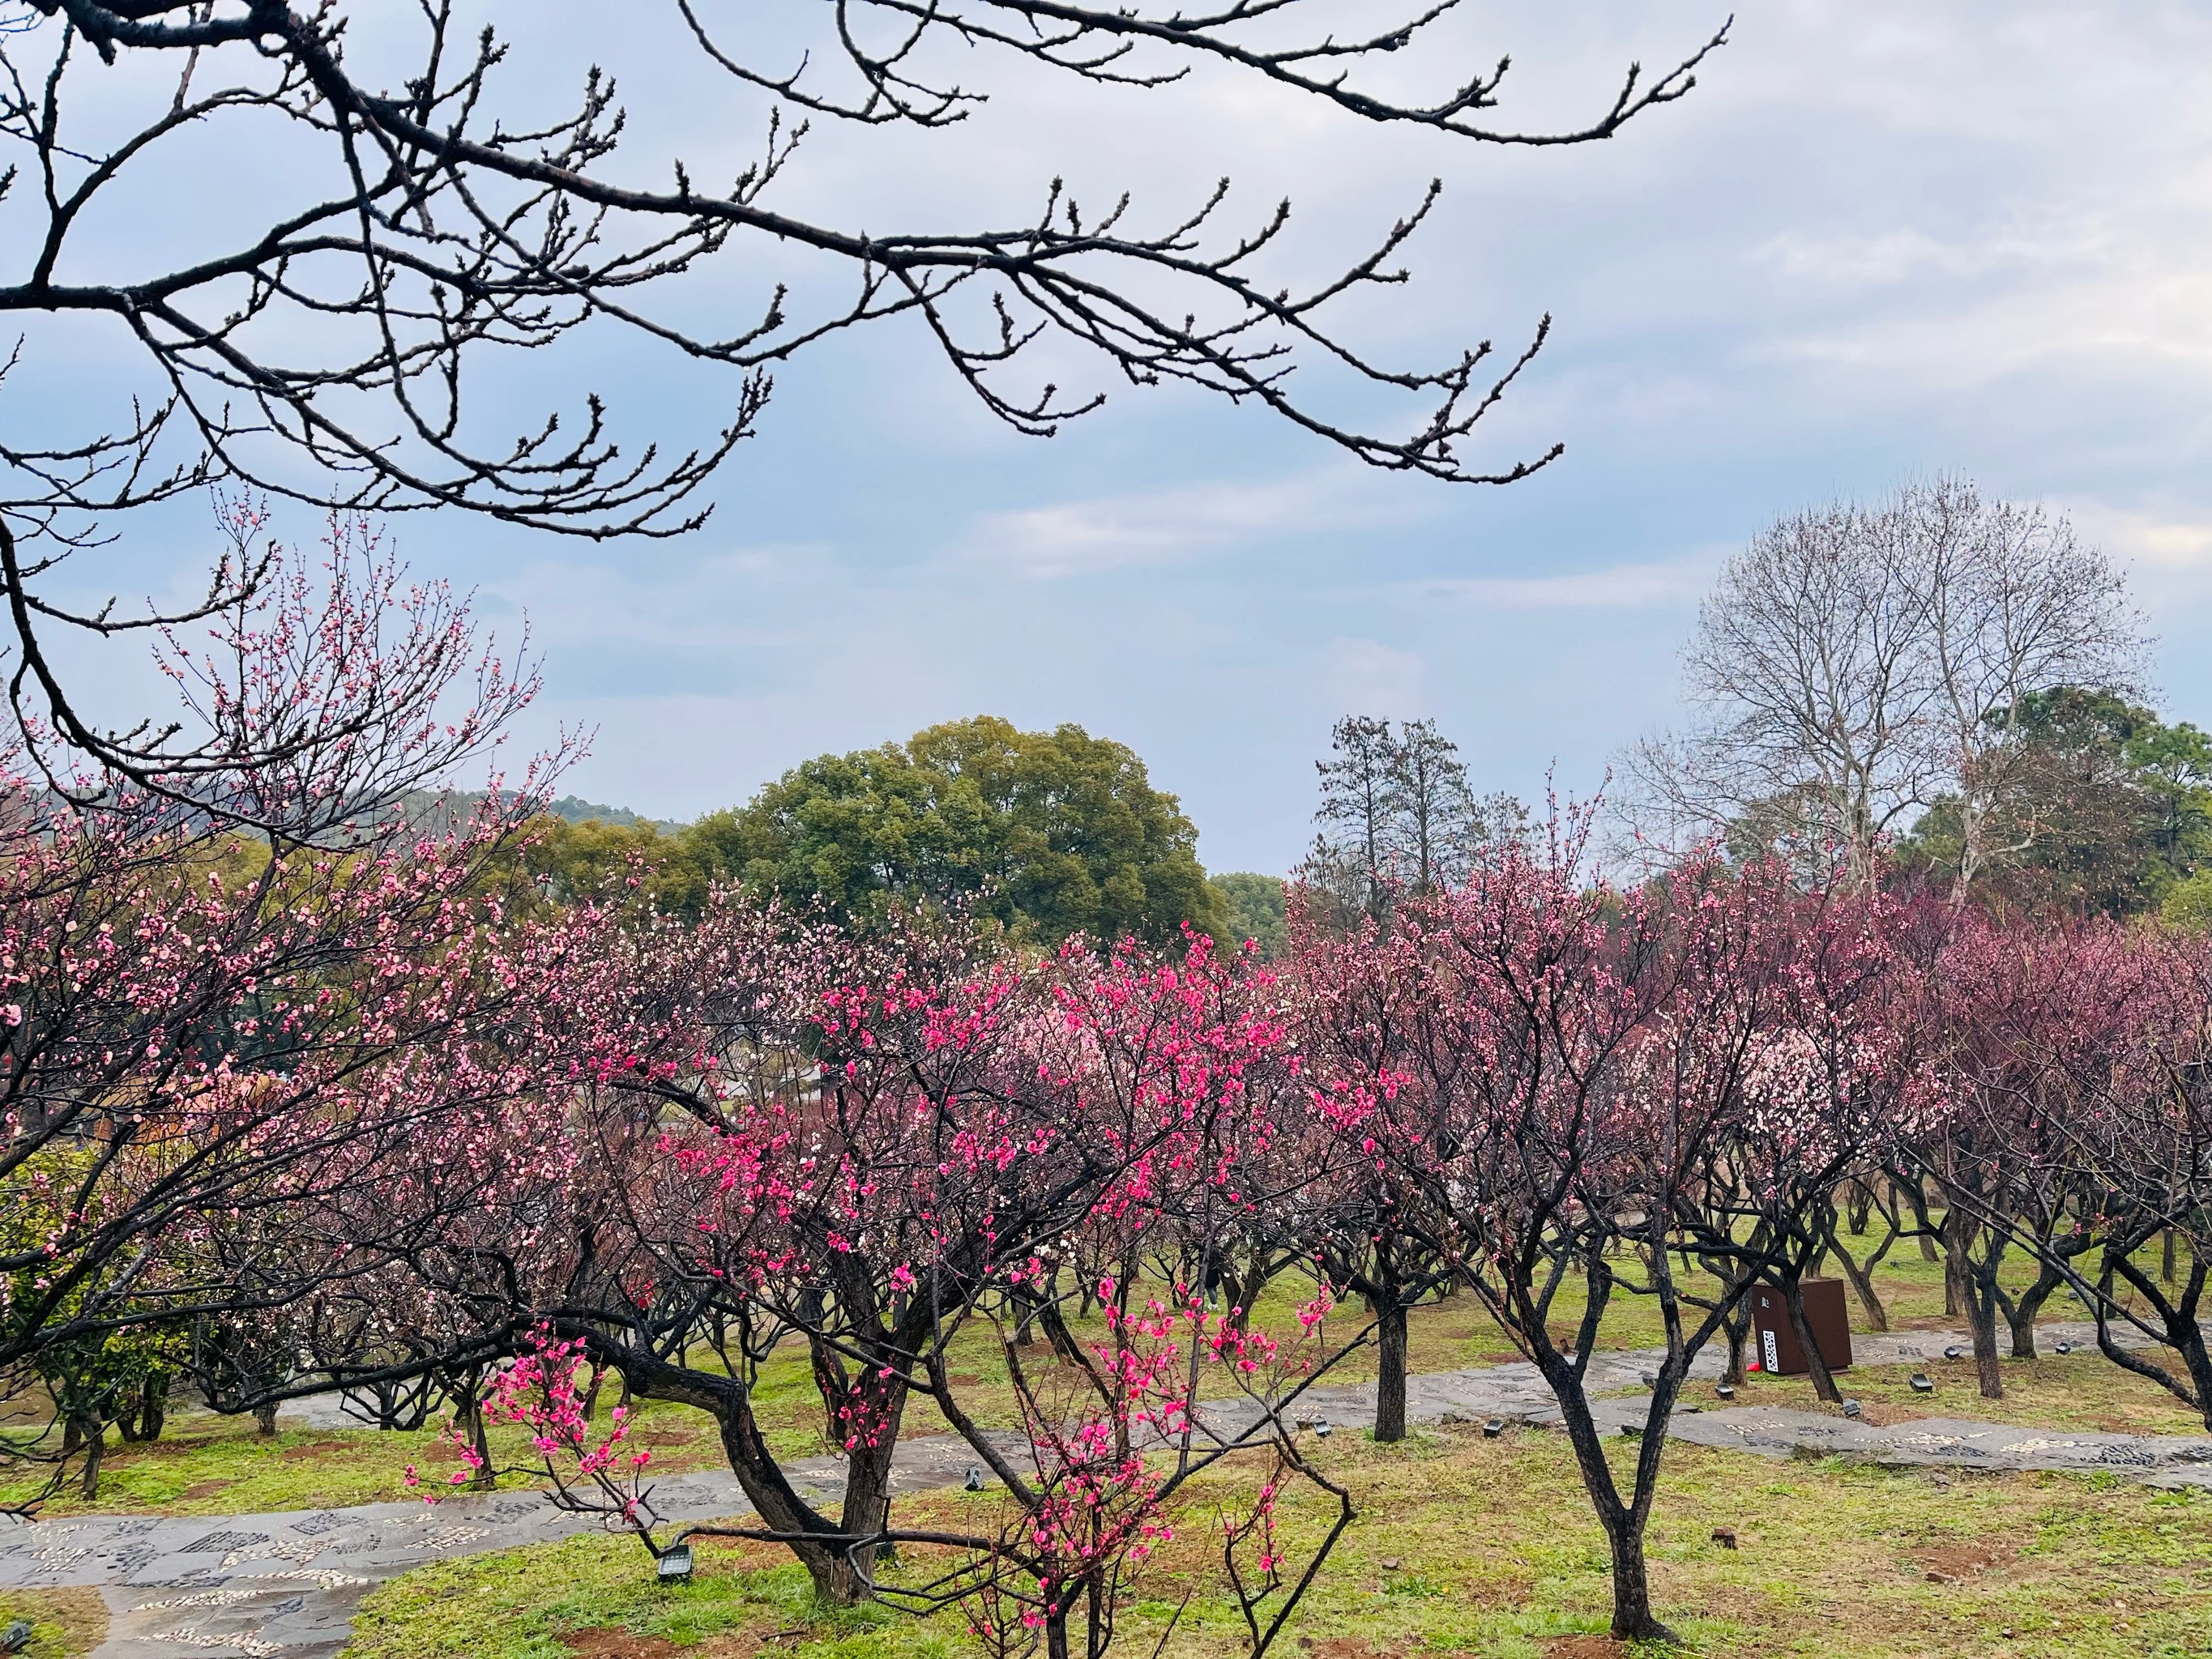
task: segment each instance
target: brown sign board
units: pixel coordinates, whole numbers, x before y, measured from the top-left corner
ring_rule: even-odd
[[[1776,1375],[1803,1375],[1809,1368],[1789,1315],[1784,1296],[1778,1287],[1764,1284],[1754,1286],[1751,1293],[1754,1356],[1763,1370]],[[1831,1371],[1848,1369],[1853,1361],[1844,1285],[1841,1279],[1808,1279],[1800,1281],[1807,1318],[1823,1358]]]

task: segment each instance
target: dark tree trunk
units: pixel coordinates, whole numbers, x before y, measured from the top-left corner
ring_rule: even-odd
[[[1606,1457],[1602,1437],[1590,1413],[1588,1401],[1571,1363],[1555,1356],[1538,1362],[1561,1408],[1563,1425],[1573,1447],[1584,1485],[1608,1541],[1613,1592],[1612,1636],[1621,1641],[1674,1642],[1674,1634],[1655,1616],[1644,1540],[1648,1510],[1640,1504],[1622,1504]],[[1638,1462],[1639,1477],[1647,1467],[1655,1474],[1667,1416],[1656,1404]],[[1662,1389],[1671,1395],[1671,1382],[1662,1378]]]
[[[1818,1398],[1829,1404],[1840,1404],[1843,1397],[1812,1330],[1804,1306],[1801,1277],[1793,1275],[1782,1283],[1786,1310],[1808,1366],[1808,1372]]]
[[[2002,1308],[2012,1339],[2012,1358],[2032,1360],[2037,1357],[2035,1322],[2049,1297],[2064,1284],[2064,1278],[2055,1264],[2045,1263],[2036,1281],[2017,1300]]]
[[[1263,1247],[1256,1249],[1237,1292],[1238,1303],[1231,1323],[1237,1329],[1244,1328],[1252,1311],[1260,1297],[1264,1294],[1270,1277],[1268,1251]]]
[[[1915,1220],[1915,1234],[1923,1261],[1934,1262],[1941,1259],[1932,1235],[1934,1230],[1929,1212],[1923,1183],[1916,1176],[1910,1182],[1893,1182],[1893,1201],[1900,1216],[1905,1206],[1910,1206]]]
[[[1870,1188],[1863,1183],[1853,1183],[1847,1194],[1847,1223],[1850,1232],[1856,1237],[1864,1235],[1868,1231],[1874,1206],[1873,1194]]]
[[[487,1425],[479,1394],[479,1378],[472,1374],[460,1380],[459,1386],[458,1426],[469,1437],[472,1449],[479,1461],[469,1483],[470,1489],[478,1491],[495,1490],[496,1476],[491,1460]]]
[[[1630,1515],[1624,1515],[1617,1523],[1606,1526],[1611,1559],[1614,1609],[1610,1633],[1616,1641],[1674,1644],[1674,1633],[1656,1619],[1652,1608],[1649,1576],[1644,1545],[1644,1528]]]
[[[1407,1307],[1393,1294],[1380,1302],[1374,1309],[1378,1323],[1378,1373],[1374,1437],[1377,1443],[1390,1443],[1402,1441],[1406,1436],[1408,1352],[1408,1321]]]
[[[1724,1319],[1722,1328],[1728,1345],[1728,1358],[1723,1382],[1731,1386],[1741,1386],[1746,1380],[1745,1363],[1750,1330],[1750,1321],[1747,1312],[1740,1318],[1732,1315]]]
[[[2176,1281],[2178,1270],[2176,1238],[2176,1230],[2169,1227],[2163,1231],[2160,1278],[2170,1285]]]
[[[1025,1347],[1035,1346],[1038,1310],[1037,1297],[1024,1290],[1018,1289],[1010,1292],[1017,1314],[1014,1340],[1018,1346]]]
[[[2002,1399],[2002,1380],[1996,1328],[1998,1313],[1991,1287],[1999,1264],[1996,1255],[1978,1265],[1972,1256],[1977,1229],[1971,1218],[1954,1205],[1947,1211],[1942,1230],[1945,1246],[1947,1299],[1966,1316],[1971,1334],[1981,1398],[1993,1400]]]
[[[264,1437],[273,1437],[277,1432],[276,1424],[278,1407],[272,1402],[255,1407],[252,1413],[255,1422],[257,1435]]]
[[[108,1433],[96,1419],[84,1424],[84,1481],[79,1490],[87,1503],[100,1496],[100,1462],[108,1451]]]
[[[1834,1236],[1832,1225],[1829,1239],[1830,1252],[1842,1267],[1844,1274],[1860,1305],[1870,1328],[1876,1332],[1887,1332],[1890,1328],[1888,1316],[1873,1282],[1873,1273],[1894,1242],[1896,1235],[1893,1231],[1862,1265]],[[1864,1218],[1855,1231],[1865,1232]]]
[[[142,1399],[139,1429],[141,1441],[146,1443],[159,1442],[166,1425],[166,1404],[169,1384],[167,1376],[149,1380]]]

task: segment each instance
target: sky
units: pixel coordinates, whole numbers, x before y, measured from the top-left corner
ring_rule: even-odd
[[[872,228],[1019,222],[1058,175],[1087,201],[1128,191],[1149,223],[1178,216],[1226,174],[1232,224],[1256,222],[1286,193],[1295,211],[1276,265],[1288,282],[1345,262],[1441,179],[1443,203],[1407,252],[1412,281],[1343,307],[1342,331],[1394,362],[1430,363],[1483,337],[1513,351],[1550,313],[1552,341],[1475,443],[1501,466],[1563,441],[1565,458],[1529,481],[1489,489],[1375,471],[1260,411],[1100,380],[1106,407],[1045,441],[997,427],[914,330],[898,324],[830,343],[782,368],[762,425],[712,485],[713,519],[682,543],[589,545],[434,516],[393,527],[415,568],[476,587],[479,612],[511,639],[526,615],[546,689],[515,738],[526,748],[566,727],[595,734],[566,788],[671,819],[735,803],[807,756],[899,738],[931,722],[990,712],[1034,729],[1070,721],[1132,745],[1195,821],[1208,867],[1285,872],[1310,840],[1315,759],[1340,714],[1433,717],[1460,744],[1479,787],[1588,795],[1622,748],[1672,717],[1678,651],[1719,562],[1780,514],[1948,470],[2063,509],[2124,564],[2157,633],[2160,706],[2212,724],[2212,476],[2204,465],[2212,394],[2212,7],[2143,0],[1771,0],[1746,6],[1692,93],[1601,145],[1514,150],[1381,128],[1219,71],[1154,92],[1086,88],[978,60],[961,74],[994,95],[961,130],[919,137],[815,126],[781,185],[784,207]],[[1602,108],[1626,62],[1672,63],[1719,27],[1721,8],[1680,0],[1479,5],[1386,67],[1399,83],[1435,86],[1510,51],[1504,115],[1537,128]],[[510,86],[548,107],[574,85],[579,40],[622,77],[633,165],[655,178],[671,155],[728,161],[757,146],[758,108],[699,76],[647,27],[613,40],[580,0],[496,7],[519,40]],[[495,409],[598,390],[631,432],[695,439],[726,411],[732,386],[672,354],[609,336],[489,384]],[[70,417],[131,368],[115,343],[48,331],[0,395],[0,422]],[[71,580],[130,592],[188,590],[210,544],[198,519],[150,515]],[[207,216],[204,163],[154,178],[150,225],[109,227],[93,247],[124,265]],[[677,298],[702,314],[750,311],[778,277],[809,298],[832,275],[754,249]],[[796,46],[817,8],[769,9],[768,52]],[[252,205],[253,167],[280,186],[286,157],[252,155],[231,197]]]

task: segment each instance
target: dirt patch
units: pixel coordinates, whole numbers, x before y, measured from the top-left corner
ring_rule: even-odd
[[[574,1659],[750,1659],[757,1656],[790,1650],[786,1647],[779,1649],[776,1636],[763,1638],[740,1632],[727,1633],[688,1647],[679,1647],[664,1638],[639,1636],[620,1629],[596,1629],[568,1633],[560,1639]],[[800,1633],[788,1632],[777,1633],[787,1639]]]
[[[1411,1651],[1410,1644],[1379,1648],[1357,1638],[1327,1638],[1317,1642],[1310,1638],[1300,1638],[1296,1649],[1302,1656],[1310,1656],[1311,1659],[1401,1659]]]
[[[1978,1576],[2013,1562],[2018,1553],[2013,1547],[2001,1543],[1977,1542],[1933,1547],[1915,1552],[1912,1559],[1930,1582],[1947,1582]]]
[[[1623,1659],[1631,1650],[1626,1645],[1607,1636],[1585,1634],[1553,1638],[1544,1644],[1548,1659]]]
[[[562,1638],[562,1645],[579,1659],[668,1659],[680,1651],[673,1643],[664,1638],[640,1637],[620,1630],[599,1629],[568,1633]]]
[[[196,1482],[176,1494],[178,1501],[198,1501],[211,1498],[236,1484],[234,1479],[217,1478]]]
[[[1502,1612],[1524,1607],[1534,1595],[1534,1576],[1524,1573],[1504,1572],[1477,1578],[1468,1583],[1465,1593],[1470,1604],[1484,1611]]]
[[[345,1451],[349,1449],[347,1443],[335,1440],[325,1440],[284,1449],[278,1455],[281,1462],[294,1462],[310,1461],[331,1453]]]

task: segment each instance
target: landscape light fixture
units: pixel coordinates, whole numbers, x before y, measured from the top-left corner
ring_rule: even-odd
[[[690,1579],[693,1569],[693,1551],[688,1544],[678,1543],[672,1546],[657,1557],[657,1575],[659,1581],[664,1583],[684,1583]]]

